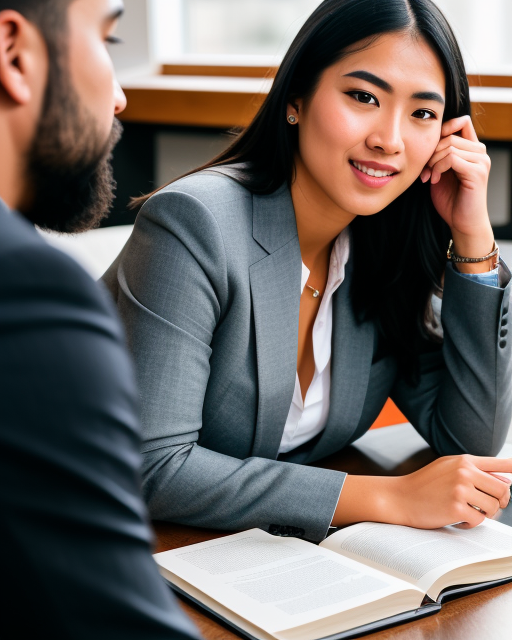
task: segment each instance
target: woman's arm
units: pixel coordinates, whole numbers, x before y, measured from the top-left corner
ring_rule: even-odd
[[[333,526],[339,526],[369,520],[426,528],[435,528],[461,520],[473,527],[484,519],[484,515],[469,505],[476,505],[490,517],[508,504],[510,493],[508,484],[491,476],[489,472],[512,472],[512,461],[466,455],[470,452],[485,456],[495,455],[503,446],[512,418],[512,360],[508,341],[501,336],[503,320],[507,320],[511,283],[504,290],[470,281],[449,267],[446,275],[442,314],[445,341],[441,349],[421,355],[420,360],[420,383],[414,387],[400,377],[394,386],[391,395],[401,410],[428,442],[441,454],[467,454],[463,455],[448,455],[412,474],[400,477],[347,476],[333,520]]]
[[[326,536],[345,476],[339,472],[259,458],[238,459],[198,445],[203,426],[203,404],[210,375],[210,360],[215,332],[229,313],[236,287],[230,278],[226,248],[219,224],[213,214],[198,198],[182,191],[178,185],[153,197],[140,212],[131,240],[118,267],[118,307],[125,323],[137,370],[142,406],[144,472],[143,489],[152,517],[199,526],[229,529],[278,526],[292,526],[303,530],[304,537],[317,541]],[[236,438],[237,422],[233,416],[233,423],[225,425],[218,438]],[[201,178],[208,189],[216,189],[224,178],[211,177]],[[240,205],[232,198],[226,205],[231,210]]]
[[[428,529],[437,528],[458,522],[464,522],[470,527],[476,526],[486,518],[494,516],[499,509],[507,506],[510,499],[510,481],[493,476],[490,472],[512,472],[512,459],[500,459],[465,455],[444,457],[409,475],[398,477],[347,476],[333,520],[333,526],[342,526],[365,521],[374,521]]]
[[[442,349],[420,355],[420,377],[418,386],[412,385],[402,377],[398,378],[390,395],[408,419],[431,446],[442,455],[469,453],[474,455],[489,456],[496,455],[502,448],[512,420],[512,344],[508,335],[509,303],[512,286],[510,282],[504,289],[491,287],[471,281],[459,274],[449,265],[446,272],[442,311],[444,338]]]
[[[491,163],[484,144],[479,141],[470,116],[464,116],[447,121],[443,124],[440,141],[434,153],[421,175],[424,182],[430,178],[432,201],[438,213],[449,226],[452,234],[454,253],[467,258],[481,258],[492,252],[494,243],[494,236],[487,209],[487,197],[488,181]],[[470,274],[485,273],[492,269],[496,261],[496,257],[485,261],[469,263],[458,263],[459,272]]]
[[[449,264],[446,271],[442,311],[444,343],[441,351],[420,356],[420,384],[416,389],[399,380],[392,392],[392,396],[408,418],[431,445],[441,454],[468,453],[480,455],[496,455],[502,447],[512,419],[512,346],[508,332],[508,312],[511,289],[510,273],[502,262],[499,269],[502,288],[489,286],[469,279],[466,274],[488,273],[495,265],[494,259],[471,263],[457,263],[457,271]],[[479,142],[469,115],[444,122],[440,143],[421,176],[424,182],[430,178],[432,200],[439,214],[450,227],[454,243],[454,253],[472,259],[486,256],[492,251],[494,239],[487,209],[487,190],[490,162],[484,145]]]

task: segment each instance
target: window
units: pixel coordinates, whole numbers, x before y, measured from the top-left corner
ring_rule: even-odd
[[[510,36],[510,27],[512,23],[512,2],[508,0],[434,0],[444,13],[452,26],[463,52],[465,63],[469,73],[512,75],[512,40]]]
[[[320,4],[319,0],[152,0],[153,27],[155,39],[155,56],[160,61],[168,61],[185,56],[201,57],[210,56],[239,59],[248,57],[261,56],[273,58],[282,56],[306,19],[315,8]]]
[[[209,57],[229,63],[236,60],[236,64],[257,57],[263,62],[274,63],[280,59],[310,13],[320,4],[320,0],[150,0],[153,52],[157,62],[168,62],[185,58],[204,60]],[[512,39],[509,34],[512,21],[512,0],[434,0],[447,16],[460,42],[469,73],[487,74],[495,73],[512,74]]]

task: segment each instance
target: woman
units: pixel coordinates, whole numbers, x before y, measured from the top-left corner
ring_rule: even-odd
[[[510,485],[487,472],[512,471],[512,461],[458,454],[495,455],[502,446],[511,418],[511,346],[505,336],[511,275],[498,258],[486,208],[486,189],[490,162],[472,127],[467,82],[459,50],[445,18],[430,0],[327,0],[310,16],[285,57],[268,98],[255,119],[227,151],[199,171],[158,191],[144,204],[127,247],[106,276],[125,320],[141,386],[144,439],[144,490],[153,518],[231,530],[254,527],[321,540],[329,528],[367,519],[430,528],[461,520],[473,526],[508,503]],[[305,465],[352,443],[370,427],[390,395],[422,436],[444,457],[410,476],[395,478],[358,477]],[[443,290],[443,338],[430,299]],[[452,259],[471,258],[477,262],[446,262],[446,250],[452,237]]]

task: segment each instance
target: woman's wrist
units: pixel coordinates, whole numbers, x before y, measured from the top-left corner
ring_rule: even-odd
[[[332,521],[332,526],[339,527],[366,521],[401,524],[405,524],[405,519],[400,508],[400,484],[403,479],[402,477],[383,477],[347,475]]]
[[[479,258],[484,257],[493,251],[494,245],[494,236],[492,228],[490,224],[479,230],[469,234],[462,233],[452,229],[452,237],[453,241],[452,252],[458,256],[470,258]],[[495,256],[486,261],[473,263],[462,263],[458,262],[456,266],[458,271],[462,273],[484,273],[493,269],[498,258]]]

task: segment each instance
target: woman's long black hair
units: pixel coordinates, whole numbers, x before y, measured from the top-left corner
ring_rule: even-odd
[[[286,118],[287,104],[295,98],[308,98],[313,94],[324,70],[341,59],[348,48],[361,41],[363,48],[383,34],[402,31],[426,40],[441,61],[446,78],[446,100],[444,121],[470,113],[469,88],[460,50],[450,27],[442,13],[431,0],[324,0],[307,20],[286,53],[267,98],[252,122],[226,150],[198,170],[234,163],[246,163],[237,180],[253,193],[270,194],[286,182],[291,185],[294,175],[294,158],[297,148],[297,127],[288,126]],[[406,191],[382,211],[370,216],[358,216],[351,224],[354,259],[354,273],[351,293],[356,314],[360,320],[374,319],[392,351],[410,377],[414,377],[418,356],[428,337],[425,320],[432,292],[441,288],[450,229],[433,208],[429,183],[423,185],[419,178]]]

